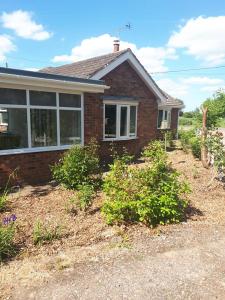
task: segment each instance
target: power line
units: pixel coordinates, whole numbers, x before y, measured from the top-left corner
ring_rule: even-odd
[[[174,73],[183,72],[194,71],[203,70],[214,69],[225,68],[225,65],[221,65],[223,66],[208,67],[196,68],[183,69],[173,70],[168,71],[156,72],[150,72],[150,74],[159,74]]]

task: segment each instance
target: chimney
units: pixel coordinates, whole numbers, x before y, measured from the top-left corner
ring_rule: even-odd
[[[120,47],[120,41],[118,40],[114,40],[114,44],[113,45],[114,47],[113,52],[118,52]]]

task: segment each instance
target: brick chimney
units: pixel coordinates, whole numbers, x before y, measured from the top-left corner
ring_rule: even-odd
[[[120,47],[120,41],[118,40],[114,40],[113,45],[114,47],[113,52],[117,52],[121,49],[119,49]]]

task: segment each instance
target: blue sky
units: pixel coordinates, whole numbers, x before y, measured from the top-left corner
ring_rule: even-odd
[[[169,93],[184,100],[187,110],[193,109],[201,104],[203,100],[211,95],[220,88],[225,88],[225,30],[225,0],[197,0],[186,0],[116,1],[50,1],[35,0],[31,1],[8,1],[0,1],[0,65],[4,67],[7,60],[9,67],[35,70],[50,65],[58,65],[107,53],[112,51],[112,41],[118,34],[118,28],[123,28],[126,23],[131,22],[132,29],[120,31],[121,49],[130,47],[160,86]],[[173,70],[189,69],[200,68],[200,70],[172,73]]]

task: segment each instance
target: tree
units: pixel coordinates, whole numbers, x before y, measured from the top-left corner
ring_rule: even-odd
[[[207,117],[207,122],[206,124],[207,128],[210,128],[219,126],[219,122],[220,122],[222,118],[225,119],[225,91],[221,90],[219,90],[214,94],[212,98],[208,98],[203,104],[204,109],[206,106],[208,110]]]

